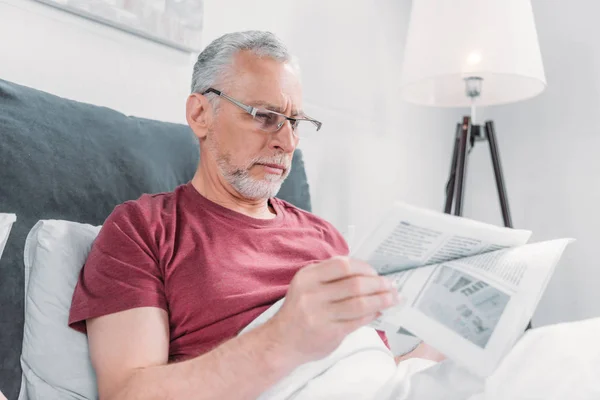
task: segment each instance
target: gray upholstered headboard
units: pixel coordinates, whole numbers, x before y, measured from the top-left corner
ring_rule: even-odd
[[[16,213],[18,220],[14,225],[0,263],[0,388],[9,399],[17,397],[21,379],[19,362],[23,330],[23,286],[24,282],[23,249],[27,233],[39,219],[62,219],[98,225],[102,223],[116,205],[128,200],[138,198],[141,194],[168,191],[190,180],[195,171],[199,155],[197,141],[187,126],[126,116],[111,109],[81,103],[61,98],[33,89],[0,80],[0,212]],[[295,153],[292,170],[278,196],[306,210],[310,210],[310,198],[301,152]]]

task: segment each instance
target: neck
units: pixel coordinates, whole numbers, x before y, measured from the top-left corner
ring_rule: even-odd
[[[191,182],[196,190],[207,199],[224,207],[250,217],[262,219],[270,219],[275,217],[275,211],[269,204],[268,199],[248,199],[243,197],[227,182],[222,177],[215,168],[210,168],[201,161],[195,174]]]

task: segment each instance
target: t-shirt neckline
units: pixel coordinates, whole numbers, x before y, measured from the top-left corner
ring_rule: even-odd
[[[274,218],[268,219],[263,219],[251,217],[225,207],[210,200],[197,191],[191,182],[189,182],[183,186],[184,192],[188,193],[193,202],[199,208],[210,211],[237,222],[257,227],[271,227],[280,225],[283,222],[284,216],[283,210],[278,199],[273,197],[268,200],[270,205],[272,206],[276,214]]]

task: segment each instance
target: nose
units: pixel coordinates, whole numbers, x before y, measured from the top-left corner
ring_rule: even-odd
[[[299,139],[297,135],[294,132],[290,121],[286,120],[280,129],[272,134],[270,145],[271,148],[286,153],[292,153],[295,149],[298,143]]]

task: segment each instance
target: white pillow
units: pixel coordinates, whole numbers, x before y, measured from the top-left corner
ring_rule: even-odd
[[[0,259],[4,249],[10,232],[13,224],[16,220],[15,214],[0,213]]]
[[[80,272],[100,228],[85,224],[55,220],[42,220],[35,225],[27,236],[24,253],[25,273],[25,318],[23,346],[21,361],[23,376],[19,400],[86,399],[97,399],[96,379],[89,356],[87,336],[68,327],[68,316],[74,290]]]

